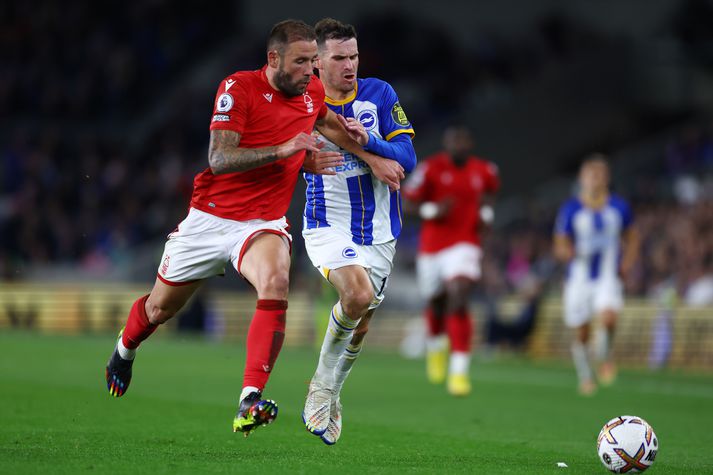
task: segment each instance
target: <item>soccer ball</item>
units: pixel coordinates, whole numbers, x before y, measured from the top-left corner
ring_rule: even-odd
[[[597,448],[599,459],[609,471],[616,473],[641,473],[652,465],[658,452],[658,439],[651,426],[642,418],[635,416],[623,415],[612,419],[606,423],[600,432],[597,439]]]

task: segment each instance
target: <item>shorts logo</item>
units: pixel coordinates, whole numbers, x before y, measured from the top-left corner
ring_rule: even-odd
[[[402,126],[406,126],[409,125],[409,121],[401,105],[397,101],[393,106],[391,111],[391,115],[394,122]]]
[[[349,247],[346,247],[342,252],[342,256],[349,259],[352,259],[357,257],[357,253],[353,248]]]
[[[161,266],[161,270],[160,271],[163,276],[165,276],[168,270],[169,265],[170,261],[170,256],[168,255],[166,255]]]
[[[220,95],[217,101],[216,110],[218,112],[225,112],[229,111],[233,107],[234,101],[232,95],[226,92]]]
[[[357,119],[363,126],[367,131],[375,128],[377,123],[375,115],[373,111],[369,110],[364,110],[357,115]]]

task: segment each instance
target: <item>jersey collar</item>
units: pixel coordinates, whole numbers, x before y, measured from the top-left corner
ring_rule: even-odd
[[[327,96],[325,96],[325,102],[330,105],[339,106],[344,105],[351,102],[356,98],[358,86],[358,82],[355,82],[354,91],[344,99],[340,100],[334,100]]]

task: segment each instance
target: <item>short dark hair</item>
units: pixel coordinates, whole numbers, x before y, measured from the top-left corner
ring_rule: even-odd
[[[276,50],[281,56],[284,52],[285,46],[293,42],[300,41],[312,41],[316,40],[316,35],[313,27],[300,20],[289,19],[280,22],[274,25],[269,35],[267,43],[267,51]]]
[[[333,39],[340,40],[347,40],[353,38],[357,38],[357,34],[354,26],[350,24],[346,24],[332,18],[324,18],[315,23],[315,31],[317,39],[318,48],[323,48],[327,40]]]

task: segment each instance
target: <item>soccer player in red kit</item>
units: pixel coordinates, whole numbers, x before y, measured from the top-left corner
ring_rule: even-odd
[[[248,434],[258,426],[272,422],[278,413],[276,403],[261,396],[284,340],[288,290],[291,240],[285,215],[306,153],[318,153],[326,168],[342,163],[338,152],[321,152],[311,132],[315,127],[324,135],[343,144],[367,161],[377,164],[381,180],[398,187],[403,174],[384,159],[367,153],[351,140],[337,118],[324,104],[325,93],[321,82],[312,74],[317,52],[316,38],[313,28],[301,21],[287,20],[274,25],[267,42],[267,64],[261,70],[236,72],[221,82],[216,96],[210,129],[209,167],[196,176],[188,215],[168,237],[153,290],[134,303],[106,369],[107,386],[112,396],[121,397],[128,388],[137,347],[162,323],[173,317],[206,278],[223,274],[228,261],[257,290],[257,305],[247,334],[247,352],[242,391],[233,430]]]
[[[478,229],[482,221],[492,221],[492,208],[482,203],[483,194],[496,192],[499,187],[499,178],[496,166],[471,154],[474,143],[469,130],[463,126],[452,126],[445,130],[443,140],[445,150],[425,159],[408,179],[402,191],[405,198],[419,205],[419,214],[423,220],[417,264],[417,271],[420,290],[428,302],[425,312],[427,327],[427,371],[430,382],[441,383],[446,379],[447,345],[450,340],[450,361],[448,365],[448,390],[452,395],[461,396],[469,394],[471,389],[469,373],[472,333],[472,322],[468,310],[469,296],[474,284],[481,276],[481,249]]]

